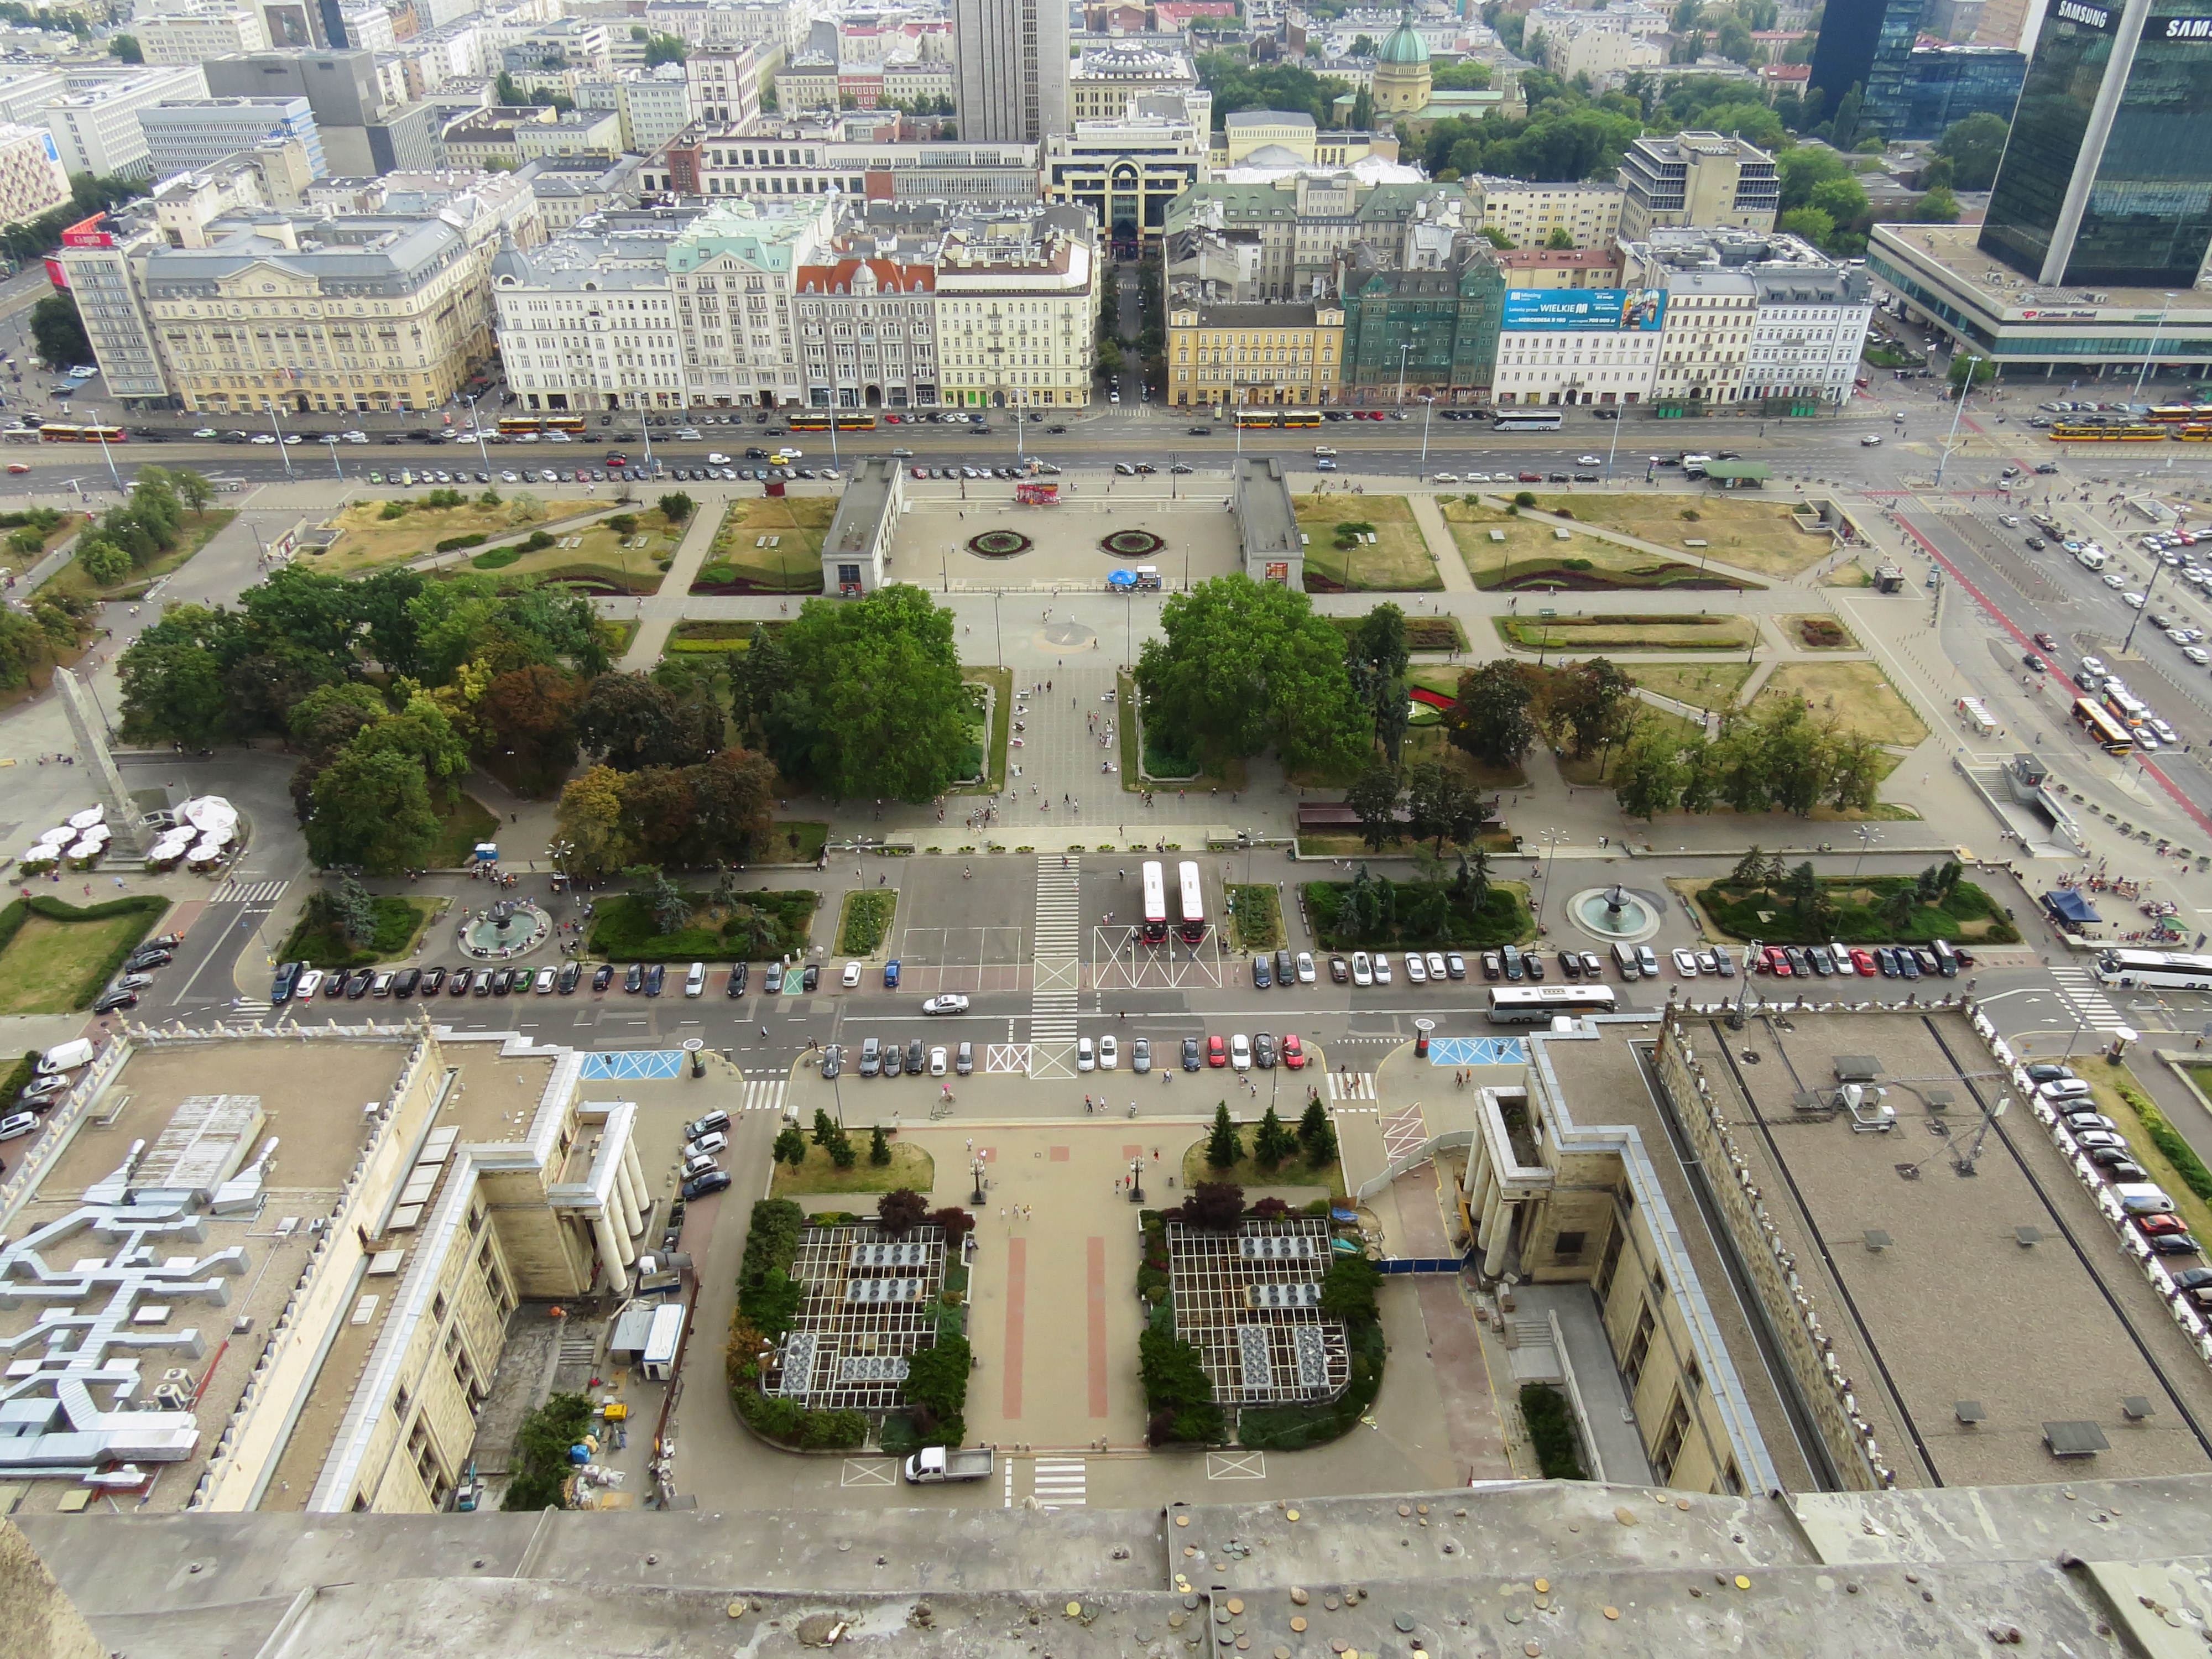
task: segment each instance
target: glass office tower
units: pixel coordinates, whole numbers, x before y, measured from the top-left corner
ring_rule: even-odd
[[[2084,288],[2187,289],[2194,285],[2212,241],[2212,25],[2200,0],[2050,0],[2035,45],[1978,244],[1983,252],[2038,282]]]

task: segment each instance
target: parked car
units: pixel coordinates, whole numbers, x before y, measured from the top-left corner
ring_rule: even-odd
[[[1186,1072],[1197,1072],[1201,1065],[1200,1039],[1194,1036],[1188,1036],[1182,1039],[1180,1054],[1182,1068]]]

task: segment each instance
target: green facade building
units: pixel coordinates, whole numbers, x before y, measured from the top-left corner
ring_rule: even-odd
[[[1428,397],[1456,404],[1490,403],[1507,283],[1486,241],[1462,235],[1437,269],[1389,269],[1370,246],[1352,249],[1343,264],[1340,287],[1345,315],[1340,401],[1352,405],[1393,404]]]

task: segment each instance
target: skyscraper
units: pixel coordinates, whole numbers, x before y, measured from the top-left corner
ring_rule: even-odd
[[[2212,240],[2212,25],[2185,0],[2051,0],[2033,45],[2027,75],[1978,243],[1981,251],[2040,283],[2091,288],[2189,289],[2195,284]]]
[[[968,143],[1040,142],[1045,135],[1068,131],[1068,52],[1066,9],[1063,0],[952,0],[955,56],[955,86],[959,137]]]

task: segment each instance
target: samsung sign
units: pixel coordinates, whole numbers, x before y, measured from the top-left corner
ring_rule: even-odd
[[[1506,291],[1501,327],[1504,331],[1565,331],[1594,332],[1655,331],[1662,328],[1666,295],[1664,289],[1647,288],[1634,289],[1550,289]]]
[[[2087,0],[2054,0],[2051,14],[2063,21],[2102,33],[2112,33],[2117,15],[2115,9],[2107,6],[2092,3]]]
[[[2151,19],[2145,30],[2152,39],[2172,41],[2212,41],[2212,16],[2177,16]]]

